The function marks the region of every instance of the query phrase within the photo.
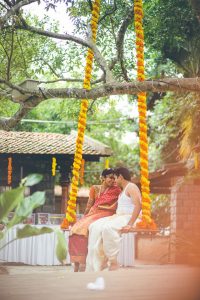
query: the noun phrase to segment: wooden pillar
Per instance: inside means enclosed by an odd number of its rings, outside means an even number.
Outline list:
[[[61,207],[61,214],[65,214],[66,213],[67,203],[69,196],[70,177],[71,169],[71,163],[68,163],[66,166],[66,161],[64,165],[64,163],[61,163],[61,174],[60,183],[62,190]]]
[[[70,182],[68,181],[62,181],[61,183],[62,191],[61,206],[61,214],[65,214],[67,206],[68,196],[69,198],[69,186]]]

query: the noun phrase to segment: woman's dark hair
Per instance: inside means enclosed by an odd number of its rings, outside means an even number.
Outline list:
[[[106,177],[107,175],[114,174],[114,169],[110,168],[106,168],[108,169],[104,169],[101,174],[101,176]]]
[[[130,181],[131,179],[131,174],[129,170],[127,168],[123,167],[118,167],[120,168],[116,168],[114,171],[114,174],[118,177],[121,175],[124,179]]]

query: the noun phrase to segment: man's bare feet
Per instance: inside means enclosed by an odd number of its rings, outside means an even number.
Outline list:
[[[115,261],[112,261],[110,262],[109,271],[114,271],[118,269],[119,269],[119,265],[117,261],[113,260]]]

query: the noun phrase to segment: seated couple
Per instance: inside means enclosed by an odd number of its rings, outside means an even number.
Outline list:
[[[74,271],[84,270],[86,265],[86,270],[91,271],[98,271],[109,265],[109,270],[114,270],[118,268],[117,259],[119,251],[121,236],[122,233],[129,232],[132,227],[136,222],[141,209],[141,197],[140,192],[136,185],[131,182],[131,176],[128,169],[122,167],[115,170],[111,169],[107,169],[102,172],[102,185],[99,187],[92,187],[98,189],[90,197],[86,210],[86,215],[71,228],[71,235],[69,239],[69,250],[71,261],[75,266]],[[116,214],[110,204],[116,203],[117,200],[117,207]]]

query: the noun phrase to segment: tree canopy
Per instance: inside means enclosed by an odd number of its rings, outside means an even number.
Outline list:
[[[135,44],[133,0],[101,0],[101,12],[96,46],[91,40],[89,24],[91,15],[92,1],[54,0],[47,0],[39,2],[35,0],[0,0],[0,28],[1,32],[0,41],[0,116],[0,128],[6,130],[33,129],[30,124],[20,123],[23,118],[28,117],[34,119],[45,115],[48,120],[67,121],[73,120],[79,109],[80,99],[90,98],[89,121],[100,120],[102,131],[106,131],[101,122],[110,116],[116,120],[122,117],[111,104],[107,112],[101,113],[101,108],[115,100],[108,100],[111,95],[123,99],[122,95],[128,95],[128,101],[133,102],[138,91],[148,91],[150,151],[157,155],[158,161],[153,163],[152,168],[159,166],[159,160],[163,161],[170,148],[173,153],[170,159],[177,159],[177,151],[173,148],[182,149],[189,142],[191,146],[184,154],[189,156],[193,148],[200,140],[197,123],[200,118],[199,107],[200,75],[200,45],[199,41],[200,27],[200,6],[198,0],[152,0],[144,1],[145,19],[144,17],[146,70],[146,80],[140,83],[136,79]],[[93,49],[95,60],[92,81],[92,88],[88,90],[83,89],[82,85],[85,62],[85,55],[88,48]],[[126,122],[107,126],[108,137],[113,138],[111,144],[122,138],[125,128],[132,128],[137,132],[137,118],[133,122],[127,119]],[[49,17],[48,13],[60,6],[66,11],[66,24],[63,31],[57,22]],[[89,124],[88,131],[91,136],[101,136],[100,140],[105,141],[101,133],[100,126],[94,125],[91,129]],[[34,3],[43,14],[43,19],[31,14],[31,8]],[[31,89],[20,84],[27,79],[34,80],[35,89]],[[68,132],[71,127],[70,123],[59,128],[54,125],[54,131]],[[67,19],[74,25],[69,33]],[[42,129],[43,124],[37,124],[34,128]],[[116,129],[114,135],[112,128]]]

